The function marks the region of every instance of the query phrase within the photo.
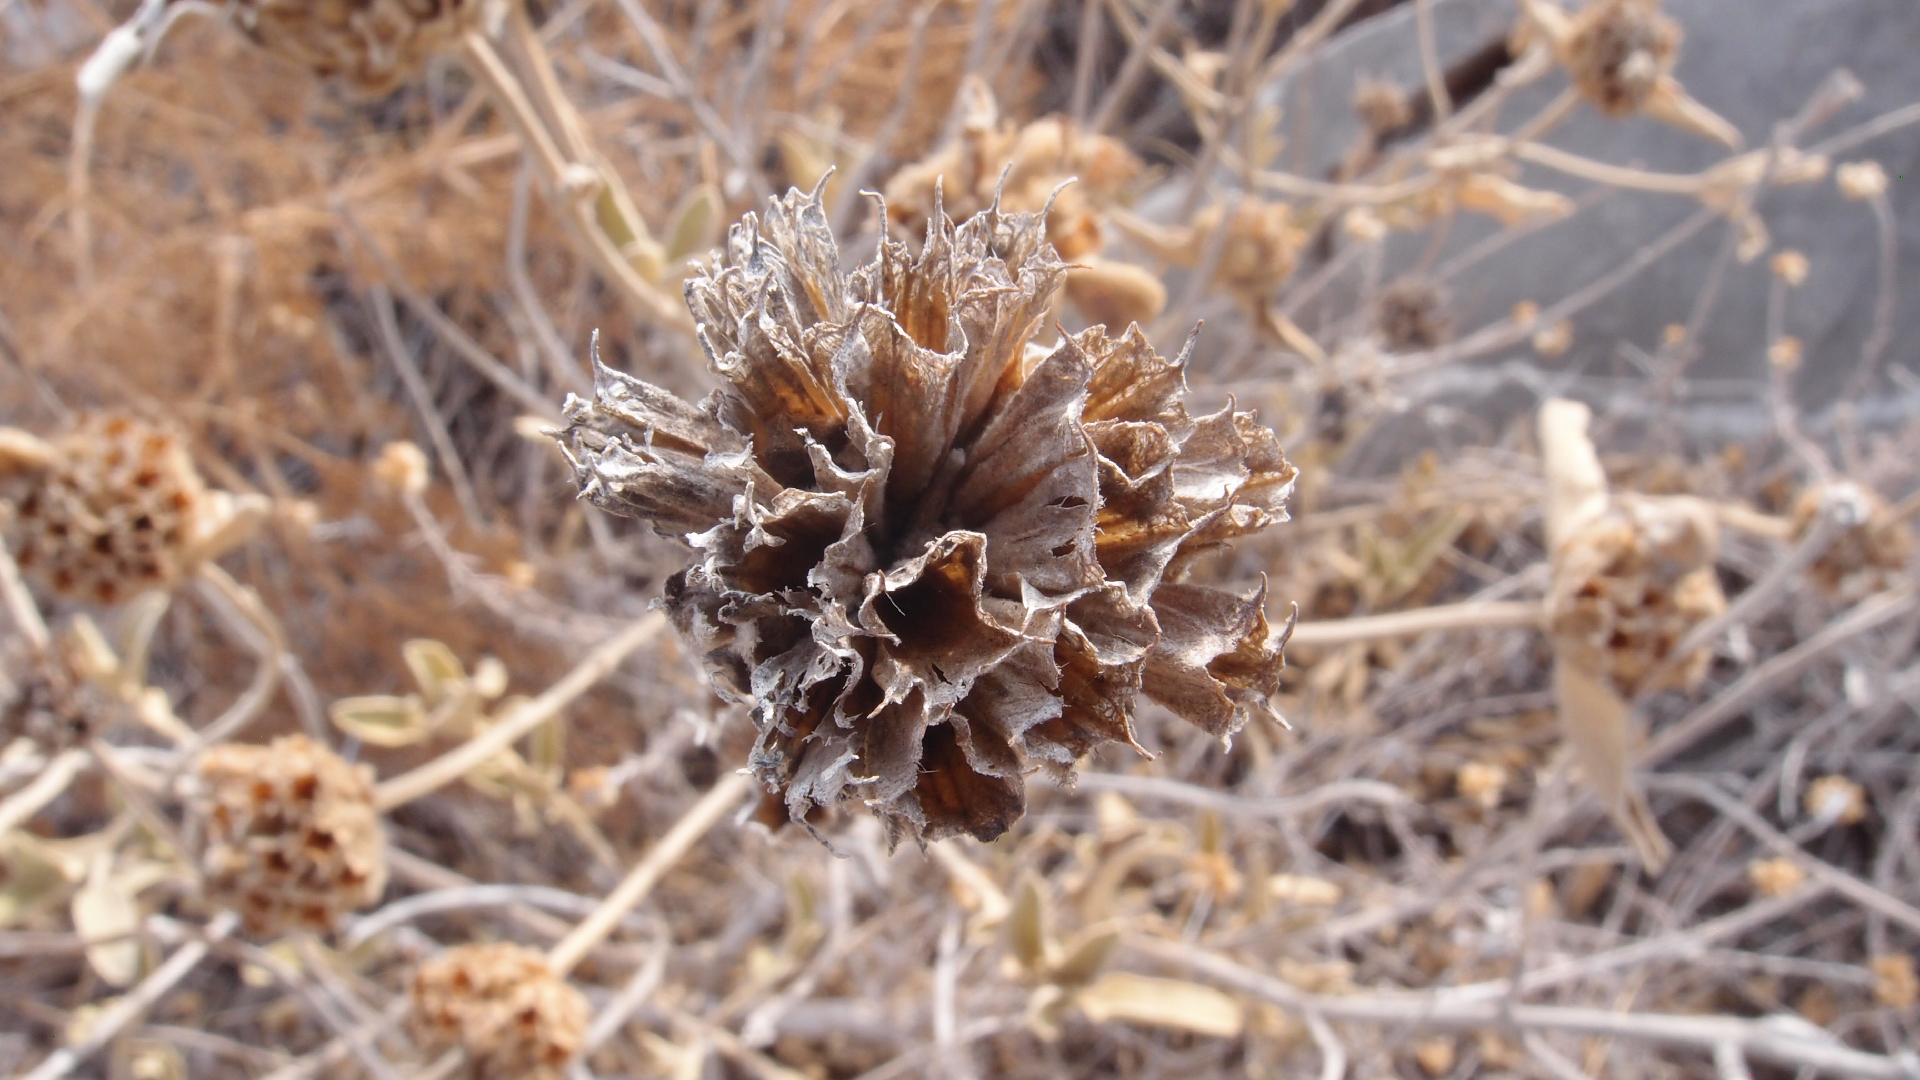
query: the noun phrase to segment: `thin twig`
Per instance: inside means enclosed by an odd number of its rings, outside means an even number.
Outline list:
[[[1540,601],[1504,601],[1451,604],[1337,620],[1296,624],[1287,642],[1290,646],[1332,646],[1433,632],[1520,628],[1539,629],[1545,624],[1545,609]]]

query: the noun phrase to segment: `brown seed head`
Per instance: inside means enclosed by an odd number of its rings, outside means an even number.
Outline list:
[[[240,30],[262,47],[325,78],[336,78],[356,92],[369,97],[384,95],[418,72],[430,56],[454,47],[462,33],[480,23],[485,0],[237,0],[233,17]]]
[[[555,1080],[580,1046],[591,1013],[584,995],[553,973],[540,953],[512,943],[460,945],[420,965],[411,981],[412,1024],[417,1040],[436,1049],[459,1047],[467,1053],[467,1075],[474,1080]]]
[[[171,431],[123,414],[90,415],[49,443],[55,453],[50,463],[27,480],[28,486],[18,500],[13,529],[18,562],[26,571],[60,593],[102,603],[122,601],[148,589],[170,588],[194,569],[196,549],[218,522],[211,497],[180,438]]]
[[[0,670],[0,747],[24,736],[50,754],[80,745],[126,712],[125,703],[86,675],[68,641],[56,641],[46,653],[38,653],[16,639],[4,649],[4,670]]]
[[[1609,681],[1617,692],[1629,699],[1643,691],[1694,684],[1704,673],[1711,656],[1704,649],[1685,659],[1669,678],[1648,682],[1672,658],[1675,647],[1692,628],[1724,611],[1726,601],[1714,573],[1718,536],[1712,513],[1692,499],[1622,496],[1616,496],[1607,510],[1564,541],[1554,560],[1555,572],[1547,603],[1550,629],[1564,658],[1591,674]]]
[[[1869,510],[1865,521],[1842,530],[1805,573],[1822,593],[1850,604],[1891,587],[1906,569],[1913,556],[1916,541],[1910,524],[1891,515],[1884,501],[1870,491],[1861,490]],[[1819,488],[1809,488],[1796,501],[1791,515],[1795,539],[1805,535],[1818,519],[1822,502]]]
[[[1425,279],[1407,278],[1395,283],[1382,292],[1376,303],[1375,324],[1384,344],[1392,352],[1408,352],[1436,348],[1451,336],[1452,320],[1448,308],[1448,297],[1440,288]]]
[[[1185,358],[1162,359],[1136,330],[1116,339],[1099,326],[1044,348],[1032,342],[1066,273],[1037,216],[987,208],[959,227],[937,215],[919,256],[888,240],[868,263],[845,274],[819,199],[793,192],[733,228],[724,259],[689,281],[687,296],[721,389],[697,407],[621,373],[598,367],[596,399],[567,402],[567,448],[585,497],[688,542],[697,561],[666,584],[666,608],[723,695],[753,703],[760,737],[749,764],[796,820],[847,799],[867,802],[899,837],[998,836],[1024,813],[1024,776],[1041,765],[1065,777],[1079,757],[1104,742],[1133,742],[1132,703],[1138,689],[1217,737],[1236,731],[1276,688],[1281,659],[1263,612],[1264,586],[1248,598],[1182,580],[1198,556],[1282,519],[1295,474],[1271,432],[1245,412],[1190,416],[1183,404]]]
[[[1563,59],[1573,86],[1579,94],[1608,116],[1623,116],[1639,111],[1663,76],[1669,75],[1676,60],[1682,32],[1678,24],[1658,10],[1658,0],[1593,0],[1573,18],[1572,34],[1565,46]]]
[[[204,786],[196,808],[207,839],[202,861],[209,897],[241,914],[252,933],[269,934],[292,928],[329,930],[343,913],[371,904],[381,897],[387,877],[383,837],[373,802],[372,772],[366,765],[350,765],[326,747],[300,734],[278,738],[269,746],[230,744],[212,747],[201,760],[199,774]]]
[[[1406,126],[1412,119],[1412,111],[1406,92],[1394,82],[1363,78],[1356,87],[1352,102],[1354,110],[1368,130],[1377,137]]]

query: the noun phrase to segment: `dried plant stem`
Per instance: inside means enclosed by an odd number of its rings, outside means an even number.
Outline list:
[[[90,760],[87,751],[75,748],[62,752],[47,763],[33,781],[0,804],[0,834],[4,834],[27,820],[61,794]]]
[[[1728,688],[1653,739],[1642,762],[1648,767],[1683,751],[1727,721],[1737,717],[1779,683],[1796,676],[1853,638],[1893,621],[1912,610],[1920,596],[1912,585],[1902,590],[1879,594],[1855,606],[1815,635],[1753,669]]]
[[[1087,130],[1094,135],[1104,132],[1116,121],[1131,95],[1174,11],[1179,5],[1179,0],[1160,0],[1144,29],[1132,40],[1129,52],[1120,70],[1106,90],[1099,108],[1088,123]]]
[[[645,278],[608,233],[609,227],[625,232],[643,249],[654,242],[622,193],[615,195],[615,180],[607,169],[584,160],[569,159],[528,93],[528,85],[516,77],[486,35],[472,30],[462,39],[471,68],[489,90],[526,142],[539,169],[550,200],[575,236],[584,254],[634,308],[657,325],[689,333],[692,325],[686,311]],[[571,105],[545,101],[558,115],[573,116]]]
[[[200,937],[184,944],[137,986],[103,1010],[82,1039],[51,1054],[21,1080],[58,1080],[108,1043],[125,1028],[136,1020],[163,995],[194,969],[207,954],[212,944],[226,937],[238,924],[238,915],[222,910],[208,923]]]
[[[1445,123],[1452,111],[1452,101],[1445,85],[1445,78],[1438,51],[1432,9],[1432,0],[1415,0],[1415,9],[1418,45],[1426,88],[1433,110],[1436,124]]]
[[[1827,1038],[1813,1037],[1798,1027],[1726,1016],[1684,1016],[1601,1009],[1455,1000],[1445,992],[1433,993],[1325,995],[1308,993],[1234,961],[1188,944],[1132,935],[1124,940],[1130,951],[1168,965],[1182,967],[1220,983],[1298,1013],[1315,1013],[1328,1020],[1393,1024],[1443,1030],[1504,1027],[1524,1031],[1557,1031],[1627,1039],[1658,1045],[1690,1047],[1710,1052],[1722,1045],[1732,1045],[1755,1058],[1873,1080],[1907,1080],[1914,1074],[1908,1061],[1854,1050]]]
[[[486,520],[468,473],[423,376],[400,332],[391,294],[383,286],[372,286],[368,293],[383,348],[408,395],[453,490],[458,504],[469,525],[478,530],[485,528]]]
[[[654,846],[594,912],[547,953],[548,966],[558,975],[564,976],[636,906],[640,904],[664,875],[693,845],[754,789],[754,781],[744,773],[732,773],[720,779]]]
[[[73,129],[67,176],[68,220],[76,285],[83,292],[92,289],[95,279],[92,254],[93,238],[90,208],[91,196],[91,163],[100,104],[99,100],[83,95],[79,103]]]
[[[553,716],[612,671],[631,653],[654,640],[667,627],[664,614],[651,612],[590,652],[574,669],[539,696],[515,708],[474,739],[413,770],[379,784],[375,792],[375,805],[383,812],[412,801],[464,776]]]
[[[220,716],[196,733],[184,748],[183,761],[191,760],[208,746],[227,739],[241,730],[264,710],[278,690],[283,668],[284,640],[276,621],[254,591],[240,584],[214,563],[205,563],[199,570],[200,580],[216,601],[212,606],[260,657],[253,680],[245,692]]]
[[[1546,618],[1541,601],[1523,601],[1468,602],[1344,619],[1296,624],[1288,641],[1289,646],[1325,647],[1439,631],[1521,628],[1539,629]]]
[[[18,565],[4,544],[0,544],[0,595],[16,628],[36,652],[44,653],[51,643],[51,636],[41,613],[20,575]]]
[[[1386,782],[1356,778],[1332,782],[1295,796],[1279,799],[1254,799],[1169,778],[1115,773],[1089,773],[1080,777],[1075,790],[1113,793],[1137,799],[1165,801],[1210,810],[1229,816],[1272,820],[1302,813],[1311,813],[1343,801],[1370,802],[1386,808],[1403,808],[1412,800],[1403,790]]]

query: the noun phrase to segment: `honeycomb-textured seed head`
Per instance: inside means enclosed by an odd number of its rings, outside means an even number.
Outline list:
[[[460,1047],[467,1055],[467,1075],[474,1080],[556,1080],[581,1043],[591,1013],[584,995],[553,973],[540,953],[512,943],[460,945],[420,965],[410,982],[411,1020],[417,1040],[434,1048]]]
[[[1608,116],[1623,116],[1639,111],[1663,76],[1671,74],[1682,35],[1678,24],[1658,10],[1658,0],[1593,0],[1574,17],[1571,35],[1565,46],[1563,58],[1575,91]]]
[[[486,0],[238,0],[233,9],[235,22],[247,36],[268,50],[325,78],[335,78],[365,97],[383,95],[417,73],[432,55],[454,48],[462,34],[479,23]]]
[[[333,927],[342,914],[375,903],[384,891],[387,874],[382,831],[373,802],[373,777],[368,766],[350,764],[326,747],[303,735],[290,735],[265,746],[230,744],[212,747],[201,760],[198,773],[203,785],[197,809],[206,840],[202,863],[209,897],[241,914],[251,932],[263,935],[296,928],[324,931]]]
[[[61,594],[103,603],[119,602],[146,590],[172,587],[194,568],[196,552],[217,524],[214,503],[182,440],[174,432],[126,415],[106,414],[89,416],[49,443],[55,453],[47,466],[26,478],[26,487],[17,500],[12,529],[17,560],[25,571]]]
[[[1271,431],[1243,412],[1191,416],[1183,404],[1185,358],[1163,359],[1136,330],[1116,338],[1098,326],[1045,347],[1034,341],[1066,273],[1038,215],[987,208],[960,226],[936,215],[919,255],[890,240],[863,266],[845,273],[819,198],[792,192],[733,228],[723,260],[689,280],[687,298],[721,389],[698,406],[610,369],[598,368],[595,399],[568,401],[566,447],[585,497],[689,543],[695,563],[666,584],[666,608],[721,693],[752,704],[760,738],[749,763],[795,821],[847,799],[863,801],[885,819],[894,838],[997,837],[1024,813],[1024,775],[1043,766],[1064,777],[1081,755],[1106,742],[1133,743],[1132,702],[1138,690],[1218,737],[1236,730],[1278,687],[1280,642],[1263,614],[1264,588],[1247,597],[1183,580],[1197,557],[1282,519],[1295,474]]]
[[[1910,524],[1893,516],[1884,502],[1871,492],[1862,491],[1868,510],[1866,520],[1842,530],[1806,571],[1808,577],[1822,593],[1851,604],[1893,586],[1912,561],[1916,541]],[[1819,488],[1806,490],[1794,503],[1791,519],[1796,539],[1805,535],[1819,518],[1822,500]]]
[[[1694,499],[1617,496],[1607,510],[1564,541],[1556,553],[1554,578],[1548,597],[1549,624],[1563,659],[1606,681],[1627,699],[1645,691],[1692,685],[1703,675],[1710,661],[1710,652],[1701,649],[1673,666],[1668,676],[1653,678],[1674,659],[1674,649],[1690,630],[1725,610],[1725,599],[1714,572],[1718,538],[1712,513]]]
[[[124,702],[84,673],[66,642],[55,642],[47,652],[37,652],[16,639],[5,648],[0,673],[0,747],[24,736],[49,754],[76,747],[123,716],[128,710]]]

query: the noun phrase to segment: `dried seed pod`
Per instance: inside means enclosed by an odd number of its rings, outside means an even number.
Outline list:
[[[1862,490],[1869,511],[1864,521],[1842,530],[1807,570],[1807,576],[1822,593],[1850,604],[1893,586],[1912,560],[1916,540],[1908,522],[1895,517],[1878,495]],[[1794,504],[1791,517],[1795,539],[1804,536],[1820,517],[1822,499],[1820,489],[1814,488],[1803,492]]]
[[[66,640],[55,641],[46,653],[37,652],[18,639],[9,643],[0,675],[0,747],[24,736],[51,754],[77,746],[127,713],[126,703],[87,676]]]
[[[60,593],[103,603],[119,602],[146,590],[172,588],[209,555],[236,512],[229,496],[209,491],[176,433],[123,414],[90,415],[48,444],[53,454],[44,467],[31,473],[17,502],[11,531],[20,567]]]
[[[417,1040],[436,1049],[458,1047],[467,1053],[467,1075],[475,1080],[556,1080],[581,1044],[591,1012],[585,997],[553,972],[540,953],[512,943],[460,945],[420,965],[410,982],[411,1021]]]
[[[1701,649],[1670,668],[1670,674],[1654,679],[1674,658],[1674,649],[1690,630],[1725,610],[1725,599],[1713,570],[1718,545],[1716,524],[1711,511],[1694,499],[1621,496],[1614,496],[1607,511],[1574,534],[1556,551],[1554,580],[1548,596],[1549,625],[1564,656],[1629,698],[1646,691],[1691,686],[1706,672],[1711,653]]]
[[[1066,273],[1037,216],[987,208],[959,227],[937,214],[919,256],[886,239],[870,262],[845,274],[819,198],[794,191],[732,229],[725,259],[689,280],[687,296],[721,389],[697,407],[633,378],[597,366],[595,400],[568,400],[566,447],[585,497],[690,543],[698,562],[667,582],[665,606],[722,694],[753,703],[760,738],[749,763],[794,818],[857,797],[884,817],[894,838],[996,837],[1024,813],[1024,776],[1040,765],[1066,777],[1078,757],[1106,742],[1133,743],[1132,700],[1138,689],[1215,736],[1231,734],[1277,690],[1281,641],[1264,618],[1264,586],[1248,598],[1181,580],[1197,556],[1282,519],[1295,474],[1271,432],[1245,412],[1190,416],[1183,405],[1185,358],[1163,360],[1136,330],[1115,338],[1099,326],[1045,348],[1031,342]]]
[[[453,48],[464,32],[480,23],[487,0],[238,0],[232,10],[234,23],[252,40],[271,52],[327,78],[335,78],[366,97],[384,95],[418,72],[430,56]]]
[[[1395,283],[1382,292],[1376,303],[1375,326],[1387,348],[1394,352],[1408,352],[1436,348],[1451,336],[1452,320],[1448,310],[1448,297],[1439,287],[1424,279],[1408,278]]]
[[[203,785],[195,810],[207,837],[202,863],[210,898],[237,911],[253,933],[268,934],[291,928],[329,930],[342,914],[378,901],[387,878],[383,835],[373,803],[373,774],[366,765],[350,765],[326,747],[301,734],[277,738],[270,746],[227,744],[208,749],[197,770]]]
[[[1413,111],[1406,92],[1394,82],[1375,79],[1362,79],[1355,88],[1352,103],[1355,112],[1372,136],[1377,139],[1407,126],[1413,121]]]
[[[1656,0],[1595,0],[1574,16],[1572,32],[1563,51],[1569,78],[1577,91],[1609,117],[1637,113],[1652,95],[1663,76],[1671,76],[1682,34],[1678,23],[1658,10]]]

